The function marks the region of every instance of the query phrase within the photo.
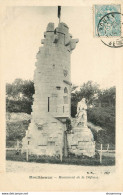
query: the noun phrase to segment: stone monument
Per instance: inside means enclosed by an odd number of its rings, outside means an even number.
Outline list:
[[[40,40],[43,46],[39,48],[36,58],[37,58],[36,67],[34,74],[34,81],[35,93],[33,97],[34,99],[31,116],[31,122],[29,126],[25,136],[22,141],[22,152],[27,151],[31,154],[51,156],[59,156],[62,158],[63,155],[66,156],[70,153],[78,155],[94,156],[95,152],[95,145],[94,141],[93,136],[90,130],[87,126],[87,106],[84,98],[78,104],[77,108],[76,123],[73,128],[73,132],[67,132],[67,121],[70,121],[71,115],[71,64],[70,59],[72,51],[76,48],[76,43],[78,43],[78,39],[72,39],[72,36],[69,32],[68,26],[64,23],[60,22],[60,11],[62,7],[58,6],[58,12],[59,22],[58,27],[54,28],[54,23],[49,23],[46,30],[44,34],[44,39]]]
[[[68,142],[68,147],[69,153],[74,154],[78,156],[84,155],[85,156],[93,157],[95,154],[95,143],[92,132],[91,131],[87,126],[87,105],[85,99],[84,97],[80,102],[79,101],[77,107],[76,122],[72,130],[73,132],[72,134],[68,134],[67,136]]]
[[[36,68],[34,74],[34,81],[35,93],[33,97],[34,99],[31,116],[32,119],[25,137],[23,140],[23,153],[28,147],[30,154],[35,154],[53,156],[58,156],[63,154],[65,146],[64,137],[64,133],[66,130],[66,119],[71,117],[71,76],[70,57],[72,52],[75,48],[78,41],[78,39],[72,39],[72,35],[69,32],[68,26],[64,23],[59,23],[57,28],[54,27],[54,23],[49,23],[46,30],[44,34],[44,39],[40,40],[43,46],[39,48],[39,52],[37,53],[37,57]]]
[[[77,121],[77,126],[80,125],[84,126],[82,127],[87,127],[87,105],[85,101],[85,98],[83,98],[79,103],[78,101],[77,110],[77,115],[76,113]]]

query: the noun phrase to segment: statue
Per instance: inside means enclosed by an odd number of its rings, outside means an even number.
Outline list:
[[[78,101],[77,110],[77,115],[76,113],[77,121],[77,126],[80,125],[84,126],[82,127],[87,127],[87,105],[85,101],[85,98],[81,98],[83,99],[79,102]]]

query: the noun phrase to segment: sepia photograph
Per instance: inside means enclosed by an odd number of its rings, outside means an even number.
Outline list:
[[[8,15],[9,25],[6,33],[15,32],[17,36],[11,35],[11,39],[7,41],[7,47],[9,51],[12,40],[15,49],[9,53],[9,64],[10,68],[7,75],[6,94],[6,149],[7,171],[18,171],[18,165],[20,172],[24,162],[51,163],[55,164],[76,165],[87,166],[91,165],[96,166],[100,165],[111,166],[115,166],[115,101],[116,97],[115,74],[115,67],[112,67],[113,63],[113,59],[109,60],[105,65],[102,60],[92,56],[88,59],[90,53],[89,48],[85,51],[84,44],[88,44],[88,41],[83,41],[87,36],[82,28],[78,24],[83,22],[84,14],[87,10],[76,7],[36,7],[32,8],[28,7],[8,7]],[[107,13],[115,11],[120,12],[120,5],[113,5],[109,6],[96,6],[95,15],[97,22]],[[109,24],[114,23],[118,20],[120,24],[120,15],[117,16],[109,14]],[[111,30],[109,25],[106,26],[102,25],[104,35]],[[70,11],[74,19],[80,21],[71,24],[69,20],[71,17]],[[41,26],[42,22],[46,16],[47,23]],[[77,61],[77,57],[81,55],[81,60]],[[93,72],[96,68],[97,77]],[[25,21],[24,26],[19,25]],[[78,16],[80,11],[84,12]],[[48,17],[53,18],[48,21]],[[88,27],[83,26],[84,30]],[[80,72],[79,66],[82,67]],[[80,47],[82,49],[80,54]],[[106,28],[107,32],[104,31]]]

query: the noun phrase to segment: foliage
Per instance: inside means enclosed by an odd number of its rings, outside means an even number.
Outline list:
[[[21,79],[15,79],[15,80],[12,84],[8,84],[7,82],[6,89],[6,93],[8,97],[13,97],[13,99],[18,100],[18,99],[22,100],[22,98],[25,98],[30,100],[31,102],[32,98],[32,97],[34,93],[34,83],[32,81],[28,80],[24,80],[24,81]]]
[[[34,83],[32,81],[28,80],[23,81],[22,79],[17,79],[11,84],[7,84],[6,87],[6,97],[7,95],[6,102],[6,108],[7,112],[25,112],[30,114],[31,112],[31,106],[33,101],[34,87]]]
[[[25,137],[26,129],[28,128],[29,122],[30,121],[26,121],[27,120],[23,121],[11,122],[7,122],[6,133],[7,131],[6,136],[7,141],[9,141],[22,140],[23,137]]]
[[[98,84],[91,81],[88,81],[88,82],[81,85],[79,90],[78,91],[78,86],[74,85],[72,86],[71,99],[71,117],[75,117],[77,109],[77,104],[82,98],[86,98],[87,103],[88,107],[87,114],[88,112],[88,121],[92,122],[94,124],[102,127],[105,131],[101,132],[101,131],[97,133],[94,129],[92,129],[94,136],[95,140],[99,141],[97,142],[102,142],[102,140],[107,143],[109,140],[109,144],[113,139],[113,144],[115,141],[115,107],[116,91],[115,87],[112,87],[108,89],[102,90],[100,89]],[[23,81],[22,79],[17,79],[11,84],[7,84],[6,87],[6,108],[7,112],[24,112],[30,114],[32,110],[31,111],[31,106],[33,102],[34,86],[34,85],[33,81],[27,80]],[[67,121],[68,129],[71,129],[71,125],[70,121]],[[18,129],[17,127],[17,131],[19,135]],[[9,125],[8,123],[8,127],[10,128]]]
[[[87,165],[96,166],[104,166],[115,165],[115,157],[113,156],[111,157],[107,156],[103,156],[102,160],[102,164],[100,164],[99,155],[95,155],[95,158],[83,156],[81,157],[72,156],[66,157],[63,156],[62,163],[61,160],[53,156],[47,156],[43,155],[41,156],[33,155],[29,155],[29,162],[45,163],[60,164],[76,165],[80,165],[89,166]],[[15,161],[21,161],[26,162],[26,153],[22,153],[21,155],[21,151],[17,153],[16,150],[14,151],[7,151],[6,155],[6,159],[8,160]]]
[[[67,131],[70,131],[72,129],[71,120],[70,119],[66,119],[66,125]]]
[[[96,83],[91,82],[93,81],[88,81],[88,82],[83,84],[80,89],[81,98],[80,101],[82,98],[86,98],[87,104],[89,105],[93,104],[94,100],[97,98],[99,90],[99,85]]]
[[[29,114],[31,113],[32,109],[31,110],[32,101],[26,100],[17,100],[19,101],[11,100],[7,99],[6,102],[6,108],[7,112],[14,112],[18,113],[19,112],[23,112]]]
[[[101,143],[103,142],[106,143],[115,143],[115,107],[97,107],[93,108],[89,108],[88,111],[88,120],[94,124],[102,127],[104,130],[98,132],[96,136],[97,136],[97,141]]]
[[[101,90],[99,91],[98,100],[99,101],[102,103],[102,107],[103,105],[103,104],[111,106],[115,106],[116,92],[116,88],[115,87],[111,87],[111,88],[103,90]]]
[[[88,106],[87,115],[88,113],[88,121],[92,122],[95,125],[99,126],[103,128],[103,130],[98,132],[96,130],[92,129],[91,129],[93,133],[95,141],[96,141],[100,143],[115,143],[115,106],[116,92],[116,88],[114,87],[112,87],[108,89],[102,89],[104,90],[99,89],[99,85],[96,84],[91,81],[87,81],[89,82],[85,83],[81,86],[79,91],[77,91],[77,86],[73,86],[71,97],[71,113],[72,117],[75,117],[77,110],[77,104],[82,98],[86,98]]]
[[[99,86],[98,84],[91,81],[86,82],[88,83],[84,83],[81,87],[80,85],[80,90],[78,91],[76,90],[77,88],[76,86],[76,89],[74,85],[72,91],[73,93],[74,89],[75,91],[74,95],[72,92],[72,94],[75,98],[76,96],[76,100],[79,101],[83,98],[86,98],[86,100],[89,105],[93,103],[93,102],[97,97],[99,90]]]
[[[98,84],[91,81],[86,82],[88,83],[84,83],[81,87],[80,85],[80,89],[81,90],[77,91],[77,87],[75,86],[72,87],[71,100],[71,112],[72,110],[71,114],[73,118],[76,114],[77,103],[83,98],[85,98],[88,105],[88,106],[93,105],[94,101],[97,99],[99,91],[99,86]]]

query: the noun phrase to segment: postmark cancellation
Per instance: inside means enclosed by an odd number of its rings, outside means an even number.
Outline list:
[[[122,27],[122,20],[121,5],[119,4],[111,4],[109,5],[94,5],[94,35],[95,37],[99,37],[104,44],[110,47],[116,48],[118,47],[122,47],[123,45]]]

